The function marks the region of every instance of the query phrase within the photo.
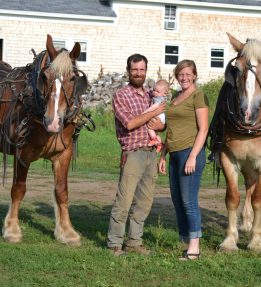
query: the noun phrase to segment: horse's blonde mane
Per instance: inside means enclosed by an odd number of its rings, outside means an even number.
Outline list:
[[[51,64],[51,69],[54,71],[55,75],[59,77],[63,75],[71,73],[73,71],[73,67],[71,59],[68,51],[65,50],[63,51],[57,55],[57,56]]]
[[[261,58],[261,41],[259,41],[255,39],[250,39],[245,45],[242,51],[243,55],[246,57],[247,61],[249,61],[253,58],[260,62]]]

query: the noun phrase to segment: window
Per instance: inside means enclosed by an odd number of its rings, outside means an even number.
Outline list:
[[[210,67],[213,68],[224,68],[224,49],[222,48],[211,48],[211,54]]]
[[[165,30],[175,30],[176,28],[176,6],[165,5],[165,11],[164,26]]]
[[[55,41],[54,39],[53,44],[56,50],[61,50],[59,49],[65,48],[65,41]]]
[[[85,62],[87,62],[87,42],[78,41],[81,47],[81,51],[80,55],[78,59],[78,61]],[[58,50],[59,50],[66,47],[66,41],[60,40],[55,40],[53,41],[54,47]],[[70,44],[71,41],[68,40],[68,44]],[[71,49],[72,49],[72,47],[68,48]],[[74,43],[77,41],[73,41]]]
[[[165,64],[170,65],[174,65],[178,63],[179,59],[179,48],[178,46],[166,45],[165,48]]]
[[[81,47],[81,51],[80,55],[78,59],[78,61],[81,61],[86,62],[87,60],[87,43],[85,42],[79,42]]]

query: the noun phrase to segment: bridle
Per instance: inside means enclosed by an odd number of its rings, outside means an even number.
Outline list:
[[[249,60],[246,64],[248,70],[252,72],[255,76],[256,80],[258,83],[261,89],[261,81],[258,77],[254,69],[253,68],[253,67],[256,68],[256,65],[252,65],[250,61]]]
[[[0,82],[1,97],[0,98],[0,104],[9,104],[7,112],[2,120],[0,132],[1,142],[3,146],[4,162],[6,164],[6,154],[10,153],[11,148],[15,150],[18,161],[24,166],[27,165],[20,159],[20,149],[27,143],[32,131],[34,130],[34,123],[43,125],[43,117],[46,107],[45,101],[47,100],[46,93],[47,90],[44,84],[44,95],[38,88],[38,79],[42,76],[45,69],[49,66],[46,50],[37,55],[32,48],[34,59],[33,63],[28,64],[24,67],[17,67],[13,69],[6,70],[6,74]],[[72,136],[74,142],[77,141],[80,129],[84,127],[91,131],[95,131],[95,126],[90,116],[83,114],[81,100],[82,87],[86,87],[81,83],[88,83],[87,78],[83,71],[73,67],[75,75],[75,81],[73,93],[69,95],[63,82],[59,79],[64,94],[67,107],[66,114],[63,122],[75,124],[75,130]],[[67,147],[63,138],[62,129],[60,133],[65,149]],[[14,124],[15,129],[10,134],[10,127]],[[6,94],[11,96],[2,97]],[[77,83],[79,84],[77,91]]]
[[[47,100],[52,90],[52,88],[56,80],[58,79],[61,85],[61,88],[63,92],[65,99],[67,107],[66,112],[64,118],[64,122],[72,120],[75,117],[79,111],[81,107],[80,95],[76,95],[76,88],[77,80],[80,76],[78,75],[81,74],[87,79],[86,74],[81,70],[80,70],[74,66],[73,71],[75,75],[75,81],[74,90],[72,96],[70,97],[64,86],[64,82],[61,78],[60,76],[56,76],[51,82],[47,90],[44,89],[44,94],[41,95],[42,98],[44,103],[45,112],[47,104]],[[47,64],[49,65],[43,68],[43,72],[49,68],[51,64]]]
[[[224,144],[225,138],[227,133],[238,134],[247,137],[261,136],[261,122],[256,124],[252,126],[242,124],[242,120],[240,119],[239,108],[239,96],[237,79],[241,76],[238,67],[232,64],[236,60],[240,59],[243,55],[242,50],[238,52],[237,56],[230,60],[227,65],[225,72],[225,81],[223,84],[218,97],[216,107],[209,129],[208,134],[209,142],[207,142],[208,148],[210,149],[211,153],[208,158],[209,160],[214,162],[215,169],[213,169],[213,176],[217,170],[217,179],[219,183],[220,166],[215,162],[216,156],[220,156],[220,153]],[[261,81],[258,76],[255,70],[256,66],[252,65],[251,61],[247,61],[245,64],[246,66],[244,72],[249,71],[254,74],[256,80],[261,89]]]
[[[230,93],[226,98],[226,111],[222,111],[225,113],[225,117],[230,125],[236,133],[248,135],[255,135],[260,136],[261,134],[261,122],[256,124],[252,126],[248,125],[244,125],[238,117],[238,111],[236,105],[237,105],[239,100],[238,87],[236,81],[239,71],[239,70],[236,66],[232,66],[233,62],[241,57],[242,57],[242,51],[239,51],[238,55],[234,58],[229,61],[228,66],[228,67],[232,67],[233,75],[232,74],[233,81]],[[258,77],[253,67],[257,67],[254,64],[253,66],[249,60],[246,64],[246,68],[255,75],[255,78],[261,89],[261,82]]]

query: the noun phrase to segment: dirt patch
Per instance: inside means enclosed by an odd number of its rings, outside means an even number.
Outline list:
[[[117,182],[111,181],[97,181],[70,177],[68,182],[69,190],[69,202],[90,201],[100,203],[104,205],[110,205],[114,200],[117,188]],[[27,183],[27,192],[24,200],[28,199],[33,200],[44,200],[51,201],[54,186],[53,183],[53,176],[45,176],[33,174],[28,176]],[[200,206],[203,208],[222,213],[226,212],[224,200],[225,196],[225,189],[201,189],[200,194]],[[169,188],[157,186],[155,190],[154,207],[172,207],[172,202],[170,197]],[[0,186],[1,199],[8,199],[10,196],[10,192],[12,179],[9,177],[5,186]]]

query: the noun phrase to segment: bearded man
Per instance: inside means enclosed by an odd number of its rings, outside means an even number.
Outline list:
[[[149,146],[150,138],[148,132],[148,128],[159,131],[164,129],[164,126],[156,116],[165,111],[166,103],[160,104],[158,108],[153,111],[144,113],[149,107],[151,103],[151,98],[149,92],[144,86],[146,77],[148,60],[145,56],[138,54],[133,54],[127,60],[127,70],[129,77],[129,84],[118,90],[113,98],[113,106],[115,117],[116,134],[122,150],[119,183],[115,201],[112,207],[109,226],[107,246],[114,256],[119,256],[125,254],[125,252],[136,252],[145,255],[149,255],[150,251],[143,246],[142,241],[143,229],[144,223],[151,209],[153,198],[155,183],[158,174],[157,167],[157,157],[155,147]],[[125,228],[128,217],[129,215],[129,226],[127,239],[124,243]]]

